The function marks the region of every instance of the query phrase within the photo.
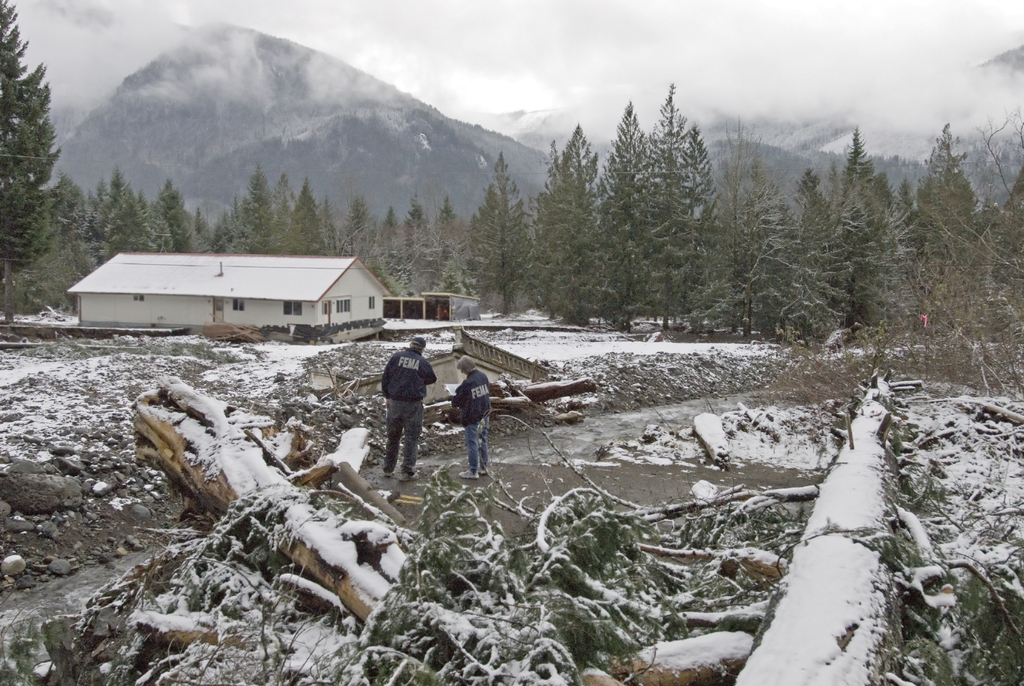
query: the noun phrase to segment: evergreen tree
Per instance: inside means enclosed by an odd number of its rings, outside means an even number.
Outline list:
[[[149,204],[141,190],[137,195],[124,179],[119,169],[115,167],[105,196],[99,199],[100,209],[98,214],[105,242],[105,258],[108,259],[122,252],[152,252],[156,246],[151,219]]]
[[[517,298],[524,289],[530,251],[525,209],[516,184],[509,176],[503,153],[499,153],[494,169],[493,179],[486,190],[484,202],[480,205],[471,220],[471,230],[476,243],[475,247],[479,281],[483,290],[500,296],[502,312],[506,314],[512,311]]]
[[[909,244],[913,251],[912,272],[916,279],[914,292],[919,311],[929,314],[932,325],[946,326],[949,330],[968,331],[981,325],[988,309],[980,303],[1002,299],[997,294],[1015,279],[1015,270],[1006,271],[999,266],[1004,263],[1002,246],[1014,244],[998,240],[995,235],[1001,222],[997,212],[979,211],[979,202],[964,169],[968,154],[958,152],[960,141],[952,136],[950,125],[946,124],[936,141],[928,163],[928,173],[918,187],[913,222],[909,224]]]
[[[346,216],[344,228],[345,239],[339,254],[348,255],[357,255],[356,246],[369,239],[373,229],[373,221],[368,204],[363,196],[357,195],[351,200]]]
[[[834,276],[832,287],[838,296],[832,307],[841,314],[843,327],[851,327],[856,324],[875,325],[897,306],[894,280],[904,255],[905,230],[904,217],[884,173],[875,174],[873,164],[867,155],[859,130],[855,130],[852,144],[839,182],[834,186],[838,192],[830,251],[834,261],[830,271]]]
[[[325,254],[320,228],[320,211],[316,200],[313,194],[309,179],[306,177],[298,195],[295,199],[289,222],[289,226],[284,248],[285,254],[304,255],[320,255]]]
[[[58,152],[53,150],[55,134],[49,118],[50,96],[49,85],[44,82],[45,69],[41,64],[30,72],[23,62],[28,45],[21,40],[15,8],[9,0],[0,0],[0,257],[4,264],[5,301],[4,308],[6,322],[13,323],[15,307],[14,290],[14,268],[27,266],[48,248],[50,196],[46,189]]]
[[[269,186],[267,177],[258,163],[248,182],[247,195],[241,202],[238,217],[244,239],[236,242],[236,248],[244,248],[245,252],[256,254],[276,254],[279,249],[279,237],[275,231],[274,195]]]
[[[387,229],[395,229],[398,225],[397,216],[393,206],[389,206],[384,219],[382,222],[382,226]]]
[[[437,224],[444,226],[445,225],[451,225],[457,220],[457,215],[451,203],[449,196],[445,194],[443,201],[442,206],[438,212]]]
[[[713,169],[707,149],[698,126],[694,124],[687,130],[683,159],[685,173],[683,179],[685,190],[685,211],[687,216],[697,223],[698,227],[710,225],[713,215],[715,203],[715,187]]]
[[[100,257],[99,261],[105,261],[114,253],[110,253],[107,246],[108,238],[107,233],[116,209],[123,201],[124,196],[129,187],[119,167],[115,166],[112,172],[109,184],[102,180],[97,185],[94,197],[97,219],[97,227],[96,234],[97,242],[101,247]]]
[[[222,212],[214,224],[210,237],[208,248],[210,252],[220,254],[243,253],[249,244],[247,228],[243,223],[242,217],[243,213],[242,204],[236,196],[230,209]]]
[[[469,257],[471,251],[468,221],[457,215],[449,198],[446,194],[436,219],[430,227],[429,256],[428,270],[429,274],[428,287],[443,292],[451,292],[475,296],[476,290],[475,283],[470,272]]]
[[[577,126],[561,154],[552,142],[545,186],[536,199],[535,228],[537,242],[535,280],[541,304],[553,315],[563,317],[569,324],[586,325],[598,312],[596,268],[599,263],[597,186],[598,166],[597,154],[593,153],[581,127]]]
[[[730,135],[728,156],[723,164],[722,181],[717,195],[719,203],[718,226],[720,255],[727,261],[720,275],[719,296],[719,312],[734,330],[741,329],[744,337],[750,337],[755,327],[762,329],[777,323],[782,305],[780,293],[783,277],[778,259],[782,236],[789,222],[788,206],[778,184],[764,168],[758,144],[748,139],[741,129],[735,138]]]
[[[784,236],[778,258],[786,266],[781,287],[784,301],[778,319],[778,327],[799,339],[822,338],[835,330],[839,323],[839,314],[833,307],[839,298],[830,285],[836,280],[830,270],[834,267],[830,234],[833,223],[832,208],[821,187],[821,179],[813,170],[807,169],[798,183],[795,201],[797,216]]]
[[[26,268],[18,271],[20,287],[16,296],[17,309],[23,311],[38,311],[46,307],[69,309],[74,306],[74,300],[67,295],[66,290],[90,273],[97,266],[91,256],[85,241],[91,219],[91,215],[85,194],[67,175],[61,174],[50,191],[52,197],[51,226],[52,241],[49,250]]]
[[[634,318],[641,313],[649,311],[652,305],[650,274],[655,253],[651,216],[649,143],[639,125],[632,103],[629,103],[617,128],[617,135],[607,159],[599,186],[600,204],[600,244],[603,249],[603,259],[598,270],[602,277],[600,294],[605,317],[615,326],[628,331]]]
[[[928,174],[919,185],[917,193],[917,215],[909,236],[911,245],[920,258],[926,259],[930,257],[945,260],[962,257],[974,253],[970,248],[976,237],[974,224],[977,199],[963,168],[968,154],[956,152],[960,141],[952,136],[950,126],[946,124],[932,151],[928,164]]]
[[[206,217],[198,207],[191,218],[192,230],[195,248],[199,252],[211,252],[212,230]]]
[[[173,185],[169,178],[158,194],[152,208],[152,214],[155,234],[160,234],[165,238],[162,242],[165,247],[164,251],[179,253],[190,253],[195,249],[192,219],[186,209],[183,196]]]
[[[287,175],[282,173],[272,193],[272,237],[271,244],[275,254],[285,253],[300,254],[305,253],[305,246],[301,240],[290,246],[288,245],[292,223],[295,195],[290,185]]]
[[[346,255],[345,245],[347,240],[344,227],[337,219],[333,206],[330,201],[329,197],[325,196],[319,204],[318,219],[319,242],[325,255]]]
[[[698,285],[700,245],[712,217],[714,182],[710,160],[699,129],[695,125],[686,130],[686,118],[680,114],[674,103],[675,88],[673,84],[661,109],[661,117],[650,137],[650,180],[652,233],[656,241],[652,258],[652,303],[661,313],[667,329],[669,317],[690,313],[694,306],[694,300]]]

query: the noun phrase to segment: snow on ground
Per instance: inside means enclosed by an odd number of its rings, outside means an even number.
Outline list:
[[[834,443],[824,430],[832,419],[815,408],[782,408],[772,407],[753,410],[739,403],[739,409],[723,413],[721,418],[725,433],[725,444],[731,465],[758,463],[778,468],[814,471],[824,468],[834,454]],[[705,455],[694,434],[692,424],[671,427],[660,424],[649,424],[633,439],[608,442],[600,452],[601,459],[652,465],[693,465],[704,460]]]
[[[31,350],[0,351],[0,456],[48,459],[48,453],[26,436],[75,440],[74,427],[97,424],[116,427],[126,438],[131,436],[131,401],[162,376],[179,376],[234,404],[273,406],[286,382],[296,380],[314,363],[342,364],[364,352],[362,373],[405,341],[327,346],[219,345],[197,337],[150,339],[125,336],[108,341],[47,344]],[[1019,567],[1021,504],[1024,499],[1024,428],[982,412],[977,398],[934,399],[922,395],[909,400],[895,429],[903,443],[900,479],[909,480],[898,511],[908,540],[916,544],[927,567],[906,570],[923,595],[927,579],[947,577],[962,590],[973,577],[951,563],[969,562],[996,577],[995,589],[1024,598]],[[740,363],[773,365],[774,346],[667,343],[633,339],[618,333],[510,330],[506,321],[485,335],[489,341],[520,355],[551,362],[556,372],[575,375],[591,370],[610,396],[650,385],[655,371],[696,386],[699,377],[726,378]],[[730,460],[809,470],[825,468],[840,449],[828,430],[836,419],[820,408],[754,408],[739,406],[720,415]],[[782,645],[802,640],[800,631],[845,589],[865,587],[858,595],[874,603],[879,594],[865,582],[879,558],[858,542],[841,543],[816,535],[821,546],[843,545],[843,550],[820,550],[809,565],[794,559],[791,587],[804,582],[816,592],[792,600],[791,627],[779,640]],[[635,438],[608,443],[599,458],[653,465],[679,465],[701,459],[691,426],[637,425]],[[964,621],[954,601],[928,602],[937,589],[932,587],[920,613],[939,628],[929,635],[928,621],[907,624],[947,652],[959,669],[984,675],[975,656],[986,646],[970,644],[971,634],[956,623]],[[844,647],[826,635],[815,667],[835,666],[846,675],[829,683],[862,683],[849,656],[867,649],[855,641]],[[428,353],[444,352],[451,343],[451,331],[428,332]],[[896,678],[924,684],[909,657]],[[864,619],[846,604],[832,611],[853,623]],[[1021,413],[1024,407],[1005,399],[987,401]],[[853,477],[832,489],[844,493],[856,493]],[[856,436],[858,448],[868,445],[875,426]],[[828,575],[814,564],[844,558],[847,564],[827,567]],[[924,497],[924,488],[932,481],[939,483],[930,499]],[[120,444],[122,459],[134,459],[128,444]],[[823,508],[817,519],[838,520]],[[698,360],[698,366],[684,366],[682,359]],[[622,373],[626,361],[633,365],[629,375]],[[659,396],[637,392],[645,401]],[[833,512],[847,511],[842,500]],[[807,546],[796,553],[807,558]]]
[[[497,329],[486,337],[488,341],[524,358],[553,362],[562,362],[618,354],[645,356],[664,354],[698,354],[721,353],[737,356],[766,354],[775,347],[742,343],[690,343],[640,340],[623,334],[613,332],[565,331],[518,331],[513,328]]]
[[[301,373],[303,360],[324,351],[323,347],[271,344],[236,346],[219,346],[197,336],[153,339],[124,336],[108,341],[60,342],[29,350],[0,352],[0,386],[7,396],[0,406],[0,453],[7,451],[11,457],[26,457],[23,452],[32,452],[32,443],[11,444],[11,435],[42,437],[63,434],[74,427],[114,424],[126,436],[131,436],[131,402],[163,376],[175,376],[204,381],[203,386],[228,392],[232,400],[264,397],[272,390],[279,375],[289,378]]]

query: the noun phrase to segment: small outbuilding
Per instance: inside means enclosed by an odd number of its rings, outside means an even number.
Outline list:
[[[389,319],[422,319],[438,321],[456,321],[481,320],[479,298],[460,294],[436,292],[423,292],[420,297],[388,297],[384,299],[384,318]]]
[[[269,338],[338,341],[364,337],[383,329],[383,300],[390,292],[358,257],[338,257],[141,253],[120,253],[67,291],[76,296],[80,322],[82,326],[188,328],[198,331],[216,324],[255,327]]]

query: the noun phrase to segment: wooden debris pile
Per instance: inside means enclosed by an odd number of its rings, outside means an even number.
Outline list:
[[[138,456],[165,472],[191,509],[222,515],[239,496],[261,489],[275,488],[283,492],[303,486],[320,487],[349,460],[359,465],[367,452],[365,430],[352,430],[342,440],[339,450],[304,470],[292,470],[310,461],[309,440],[298,421],[285,427],[290,439],[280,443],[287,451],[282,457],[263,439],[275,433],[266,418],[249,415],[219,401],[198,394],[178,379],[168,379],[157,389],[140,395],[136,403],[137,418],[135,423]],[[389,569],[380,562],[383,556],[405,559],[393,535],[377,531],[372,554],[349,558],[333,555],[332,549],[356,549],[370,535],[366,529],[351,534],[351,525],[317,523],[309,506],[296,506],[284,515],[290,534],[280,550],[302,570],[325,587],[335,591],[347,608],[363,619],[396,576],[397,568]],[[373,513],[380,513],[369,503],[365,504]],[[361,499],[350,490],[347,496]],[[368,576],[379,578],[365,582]]]
[[[243,325],[220,322],[208,323],[204,325],[202,333],[208,338],[219,341],[238,343],[260,343],[269,341],[260,331],[258,327],[251,325]]]

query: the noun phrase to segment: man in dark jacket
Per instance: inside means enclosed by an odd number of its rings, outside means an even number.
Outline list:
[[[399,476],[400,480],[407,481],[419,478],[415,469],[418,441],[422,430],[423,412],[423,399],[426,395],[426,386],[436,382],[436,376],[430,364],[422,354],[426,344],[422,337],[413,337],[407,349],[395,353],[389,360],[382,374],[381,385],[383,394],[387,400],[387,447],[383,469],[385,476],[392,476],[396,467],[399,443],[404,433],[402,470]]]
[[[462,356],[457,363],[457,369],[468,376],[459,386],[451,403],[461,410],[461,421],[464,427],[468,457],[469,469],[458,475],[465,479],[478,479],[480,475],[487,475],[488,459],[487,440],[490,408],[489,381],[486,375],[476,368],[474,360],[467,356]]]

